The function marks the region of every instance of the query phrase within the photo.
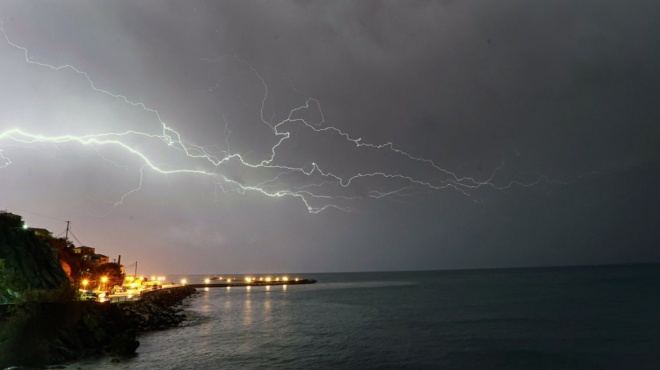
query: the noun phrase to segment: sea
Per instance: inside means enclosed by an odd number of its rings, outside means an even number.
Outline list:
[[[261,287],[201,288],[200,294],[186,301],[184,307],[188,320],[182,327],[141,334],[137,355],[128,358],[100,357],[69,364],[70,369],[492,369],[660,369],[660,265],[613,266],[437,271],[294,274],[288,276],[317,279],[317,284]],[[188,283],[201,282],[212,275],[188,275]]]

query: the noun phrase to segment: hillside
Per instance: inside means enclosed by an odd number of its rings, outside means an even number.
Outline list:
[[[30,230],[23,229],[22,220],[5,217],[0,217],[0,303],[12,303],[20,300],[28,292],[36,292],[58,288],[65,284],[69,284],[68,278],[48,246],[40,241]]]

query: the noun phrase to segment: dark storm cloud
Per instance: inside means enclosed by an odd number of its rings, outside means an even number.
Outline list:
[[[155,2],[54,4],[7,2],[0,7],[0,18],[13,41],[28,48],[34,59],[57,65],[70,63],[92,75],[97,86],[145,103],[193,143],[262,160],[276,141],[258,114],[264,88],[249,68],[254,68],[269,84],[268,116],[280,121],[307,96],[318,99],[325,122],[369,143],[391,143],[415,156],[431,159],[441,167],[483,181],[503,162],[492,183],[503,186],[513,181],[528,183],[544,175],[549,180],[532,187],[514,186],[503,191],[486,187],[467,196],[452,189],[439,191],[380,178],[360,179],[346,189],[321,184],[324,179],[293,175],[266,187],[273,190],[311,186],[325,194],[359,198],[343,202],[355,211],[349,214],[333,210],[310,216],[298,200],[222,192],[218,185],[189,176],[161,176],[148,172],[144,175],[145,188],[114,209],[118,197],[139,184],[139,172],[129,156],[103,147],[101,154],[129,168],[124,170],[99,159],[93,149],[68,147],[10,150],[13,143],[0,142],[13,166],[1,169],[3,202],[10,206],[68,218],[72,215],[112,213],[94,222],[79,220],[90,239],[113,254],[124,253],[128,245],[144,248],[135,257],[143,260],[155,250],[168,252],[153,263],[174,272],[202,270],[331,270],[398,269],[651,261],[660,259],[653,249],[658,235],[650,229],[659,216],[653,208],[653,185],[658,179],[660,109],[653,99],[659,95],[658,5],[652,1],[617,2],[429,1],[331,1]],[[152,116],[136,108],[95,93],[79,78],[25,65],[18,52],[2,44],[3,85],[0,133],[18,122],[46,133],[63,130],[159,129]],[[281,147],[278,160],[310,170],[312,161],[344,176],[369,170],[403,174],[441,185],[447,176],[421,164],[384,151],[361,150],[332,133],[317,133],[292,125],[286,129],[295,138]],[[243,183],[265,181],[275,175],[246,169],[233,163],[222,169],[225,175]],[[135,141],[135,146],[164,156],[170,166],[185,164],[150,141]],[[365,200],[372,192],[402,189],[401,196]],[[313,105],[299,115],[319,123],[320,109]],[[61,202],[47,195],[55,188]],[[183,265],[173,265],[168,259],[181,259]],[[44,161],[42,151],[57,159]],[[210,256],[200,262],[194,253]]]
[[[622,154],[636,160],[653,154],[647,139],[658,114],[650,100],[656,94],[658,53],[653,47],[658,29],[653,19],[657,7],[651,2],[637,2],[625,7],[613,2],[574,4],[568,2],[541,4],[510,1],[497,3],[475,2],[324,2],[304,3],[275,2],[214,5],[203,26],[218,32],[209,39],[216,44],[262,66],[273,67],[290,77],[304,91],[310,91],[332,110],[331,123],[378,142],[394,140],[407,148],[424,149],[423,153],[457,167],[462,162],[480,161],[489,166],[491,157],[522,155],[532,159],[528,166],[538,170],[538,160],[562,163],[577,157],[582,161],[570,169],[570,176],[600,166],[607,162],[616,163]],[[540,169],[564,176],[553,162]]]

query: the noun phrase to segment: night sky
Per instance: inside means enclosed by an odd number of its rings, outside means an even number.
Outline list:
[[[151,274],[307,272],[442,269],[660,262],[660,21],[660,4],[656,1],[240,1],[145,1],[0,2],[0,208],[22,215],[30,225],[62,234],[68,219],[79,242],[126,264],[139,260],[140,271]]]

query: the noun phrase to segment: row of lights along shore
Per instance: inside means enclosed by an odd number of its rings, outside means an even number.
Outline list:
[[[288,276],[278,277],[274,277],[267,276],[269,277],[247,277],[243,278],[244,283],[269,282],[287,282],[291,281]],[[218,277],[213,280],[224,281],[228,283],[234,282],[237,283],[241,282],[241,278],[233,278],[229,277],[225,278],[221,277]],[[205,284],[210,284],[212,279],[210,278],[205,278],[204,281]],[[187,283],[187,279],[181,279],[180,282],[185,285]],[[297,278],[294,278],[293,281],[297,282],[301,279]]]

